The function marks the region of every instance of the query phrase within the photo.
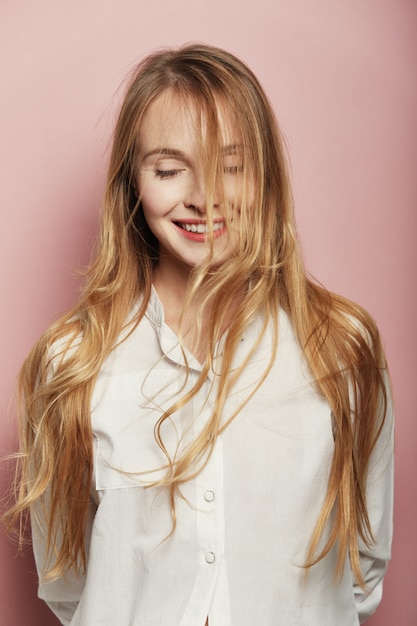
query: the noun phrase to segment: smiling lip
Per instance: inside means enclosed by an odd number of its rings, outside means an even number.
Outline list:
[[[179,229],[182,235],[186,238],[196,242],[207,242],[209,230],[205,221],[191,220],[186,221],[180,221],[174,222],[175,226]],[[213,237],[216,238],[220,237],[226,230],[225,222],[221,220],[218,220],[213,223]]]

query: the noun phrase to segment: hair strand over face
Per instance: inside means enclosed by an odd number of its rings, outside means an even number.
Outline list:
[[[225,51],[205,45],[189,45],[179,49],[159,51],[143,60],[132,74],[115,129],[104,201],[102,224],[94,261],[86,275],[85,285],[76,307],[44,333],[25,362],[20,376],[21,449],[18,474],[20,490],[6,517],[10,525],[28,508],[35,511],[42,500],[48,511],[48,545],[52,556],[50,577],[57,576],[71,568],[79,571],[86,564],[85,541],[93,463],[90,406],[93,385],[105,358],[144,315],[151,293],[154,268],[158,262],[158,243],[144,220],[135,173],[138,156],[138,136],[145,113],[159,96],[168,91],[181,101],[201,112],[200,138],[206,175],[208,206],[212,205],[219,174],[220,128],[219,111],[223,112],[241,144],[244,167],[244,196],[239,235],[233,256],[214,271],[209,262],[194,270],[185,306],[197,295],[202,307],[210,306],[211,314],[202,373],[193,390],[177,401],[158,422],[155,433],[157,443],[164,449],[162,426],[174,411],[188,403],[200,388],[213,364],[215,347],[222,334],[223,316],[238,295],[241,301],[226,334],[215,407],[210,421],[181,458],[167,459],[167,473],[162,483],[169,489],[175,523],[175,494],[207,461],[223,428],[222,413],[225,401],[246,364],[233,371],[233,358],[243,332],[256,316],[263,316],[265,323],[253,346],[253,353],[260,342],[270,319],[275,320],[275,343],[271,351],[271,365],[278,347],[277,308],[287,311],[319,389],[328,401],[334,416],[336,436],[327,494],[306,559],[309,568],[337,544],[339,574],[348,554],[358,583],[365,585],[359,566],[358,537],[368,543],[372,540],[365,491],[369,460],[384,419],[384,358],[377,329],[364,310],[308,281],[296,237],[284,145],[272,108],[255,76],[240,60]],[[328,526],[328,541],[321,551],[317,549]],[[129,312],[136,311],[133,321]]]

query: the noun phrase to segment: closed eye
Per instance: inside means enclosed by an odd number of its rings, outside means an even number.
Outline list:
[[[224,172],[226,173],[235,174],[242,172],[243,172],[243,166],[225,166],[224,168]]]
[[[155,176],[160,178],[163,179],[168,178],[172,178],[176,176],[183,171],[185,170],[181,169],[177,169],[161,170],[157,169],[155,172]]]

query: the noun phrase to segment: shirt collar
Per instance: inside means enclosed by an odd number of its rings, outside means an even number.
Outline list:
[[[201,371],[201,365],[195,357],[185,348],[182,350],[177,336],[174,332],[165,322],[164,308],[153,285],[146,313],[145,314],[153,327],[157,335],[161,349],[166,358],[179,365],[184,366],[188,365],[189,368],[197,371]]]
[[[161,328],[165,323],[163,306],[153,285],[152,285],[150,297],[146,313],[146,316],[154,327]]]

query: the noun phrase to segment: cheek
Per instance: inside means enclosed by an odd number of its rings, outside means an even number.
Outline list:
[[[150,217],[161,217],[175,207],[181,200],[181,190],[179,185],[172,182],[174,181],[155,181],[155,183],[149,183],[141,189],[141,201],[144,213],[148,213]]]
[[[240,215],[242,211],[250,213],[254,203],[255,195],[253,186],[251,185],[244,188],[243,184],[236,181],[234,183],[230,182],[225,187],[225,194],[226,204],[228,204],[228,208],[231,212],[231,217],[236,219],[236,215]]]
[[[142,207],[145,217],[148,221],[161,216],[164,214],[165,209],[167,202],[165,196],[157,189],[153,189],[152,186],[147,186],[141,193],[141,201]]]

